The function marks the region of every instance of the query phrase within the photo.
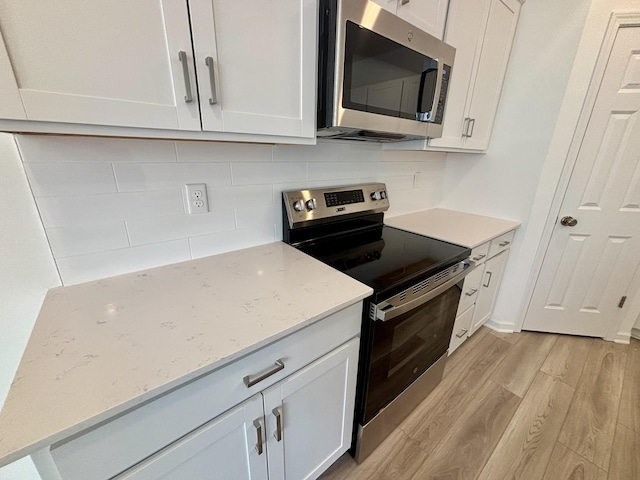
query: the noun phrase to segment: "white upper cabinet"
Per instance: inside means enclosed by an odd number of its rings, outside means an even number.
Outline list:
[[[195,78],[187,76],[193,99],[190,103],[185,102],[187,91],[183,69],[194,70],[187,6],[185,2],[169,0],[114,0],[99,3],[76,0],[45,2],[34,0],[0,0],[0,26],[22,103],[28,120],[183,130],[200,130],[200,123]],[[8,74],[3,67],[2,80]],[[184,51],[182,64],[179,53]]]
[[[0,119],[25,119],[52,123],[29,127],[29,121],[18,126],[22,131],[127,135],[127,130],[99,129],[94,126],[172,130],[164,135],[148,130],[148,136],[179,138],[273,141],[278,137],[315,139],[315,117],[317,6],[315,0],[250,0],[243,2],[219,0],[114,0],[107,2],[12,0],[0,0],[0,27],[4,43],[0,43],[0,86],[3,92],[0,108]],[[174,131],[193,131],[199,134],[179,134]],[[147,136],[139,129],[131,135]],[[0,127],[16,129],[4,122]],[[215,137],[202,131],[220,134]]]
[[[449,0],[370,0],[379,5],[386,10],[394,14],[426,32],[442,40],[447,16],[447,11]]]
[[[237,2],[222,0],[189,0],[198,79],[200,91],[203,129],[208,131],[313,137],[315,133],[316,39],[317,7],[315,0],[284,0]]]

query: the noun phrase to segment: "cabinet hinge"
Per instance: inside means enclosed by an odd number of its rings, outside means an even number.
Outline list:
[[[618,308],[623,308],[624,304],[625,304],[627,297],[628,296],[622,296],[622,297],[618,305]]]

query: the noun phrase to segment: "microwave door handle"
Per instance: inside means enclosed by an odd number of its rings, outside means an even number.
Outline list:
[[[438,106],[441,89],[443,78],[443,66],[442,62],[438,59],[436,59],[437,65],[437,78],[436,87],[432,104],[431,110],[430,121],[433,121],[435,118]]]

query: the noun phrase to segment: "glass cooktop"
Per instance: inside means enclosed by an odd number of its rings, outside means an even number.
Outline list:
[[[470,255],[471,249],[465,247],[387,226],[382,225],[364,233],[353,234],[301,247],[302,251],[339,270],[374,289],[376,297],[381,298],[395,293],[459,261],[466,259]]]

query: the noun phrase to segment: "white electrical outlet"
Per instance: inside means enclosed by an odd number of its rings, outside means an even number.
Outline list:
[[[188,214],[192,214],[205,213],[209,211],[206,188],[206,184],[186,184],[184,190],[185,207]]]

